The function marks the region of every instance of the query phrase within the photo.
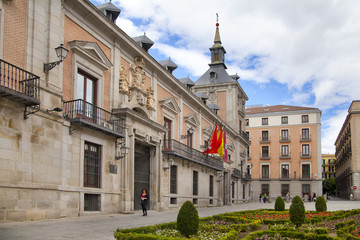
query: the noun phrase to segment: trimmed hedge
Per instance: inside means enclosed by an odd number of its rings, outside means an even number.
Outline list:
[[[182,206],[178,214],[177,219],[177,228],[181,234],[187,237],[187,238],[191,235],[196,235],[198,231],[199,227],[199,218],[198,213],[196,208],[191,201],[186,201]]]
[[[285,203],[282,197],[280,196],[278,196],[275,203],[275,211],[284,211],[285,209]]]
[[[304,204],[302,200],[299,196],[295,196],[292,201],[292,203],[289,210],[290,217],[290,221],[295,225],[298,227],[302,225],[305,221],[305,208]]]
[[[317,198],[315,204],[315,208],[317,212],[326,212],[327,210],[327,204],[324,198],[325,197],[320,196],[318,197]]]

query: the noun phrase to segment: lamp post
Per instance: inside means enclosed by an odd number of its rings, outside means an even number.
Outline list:
[[[44,63],[43,70],[46,73],[55,67],[55,66],[60,64],[67,55],[67,54],[69,51],[69,50],[65,48],[63,44],[61,44],[56,48],[55,49],[57,57],[61,60],[57,61],[48,63]]]
[[[128,154],[129,148],[130,147],[127,147],[124,143],[120,148],[119,154],[116,156],[115,155],[115,160],[119,160],[123,158]]]

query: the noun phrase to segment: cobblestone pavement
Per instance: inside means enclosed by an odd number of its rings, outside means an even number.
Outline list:
[[[141,212],[137,212],[130,214],[102,215],[73,218],[25,222],[0,223],[0,240],[53,240],[75,239],[76,240],[114,240],[113,233],[117,228],[130,228],[174,221],[176,221],[178,210],[170,210],[172,211],[161,212],[149,211],[147,216],[143,217]],[[252,202],[237,205],[207,208],[198,208],[199,216],[204,217],[222,213],[254,209],[267,208],[273,208],[275,203],[268,203]],[[328,211],[345,210],[360,208],[360,201],[328,201],[327,205]],[[315,202],[305,203],[305,210],[315,210]],[[286,202],[286,208],[290,208],[290,204]]]

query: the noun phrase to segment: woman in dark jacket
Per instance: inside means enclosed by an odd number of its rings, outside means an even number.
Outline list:
[[[146,189],[144,187],[142,190],[141,199],[141,203],[143,214],[143,216],[147,216],[147,207],[149,196],[149,195]]]

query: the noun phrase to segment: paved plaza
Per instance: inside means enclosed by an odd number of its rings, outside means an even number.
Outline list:
[[[4,223],[0,224],[0,240],[53,240],[75,239],[78,240],[113,240],[113,232],[118,228],[130,228],[174,221],[176,221],[178,210],[162,212],[149,211],[148,216],[144,217],[140,211],[133,214],[126,214],[106,215],[92,216],[73,218],[49,220],[29,222],[20,222]],[[198,208],[199,216],[204,217],[222,213],[246,210],[266,208],[274,208],[274,203],[267,203],[253,202],[238,205],[206,208]],[[360,208],[360,201],[333,201],[329,200],[327,203],[328,211],[345,210]],[[305,210],[315,210],[315,202],[305,203]],[[290,207],[290,203],[286,203],[286,209]]]

